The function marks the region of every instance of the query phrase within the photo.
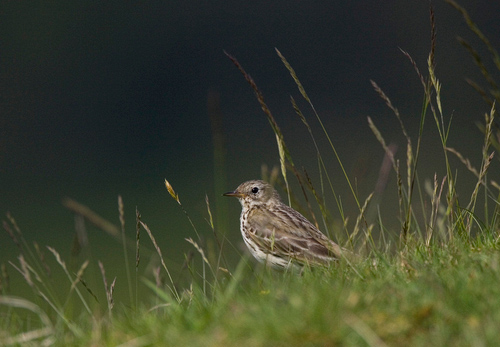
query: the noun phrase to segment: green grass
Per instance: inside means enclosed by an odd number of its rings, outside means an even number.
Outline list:
[[[359,264],[356,269],[361,275],[343,265],[325,271],[307,272],[302,276],[262,273],[255,276],[241,275],[234,292],[221,292],[215,302],[199,301],[200,293],[194,293],[190,303],[182,304],[182,309],[166,308],[153,313],[143,312],[137,317],[121,320],[108,337],[110,343],[122,343],[138,336],[160,343],[196,345],[230,345],[239,344],[247,346],[266,345],[384,345],[426,344],[439,345],[468,345],[478,343],[494,344],[498,339],[498,324],[500,317],[500,302],[494,299],[500,294],[500,256],[491,245],[482,243],[472,250],[468,245],[426,248],[405,256],[382,256]]]
[[[500,319],[500,302],[494,299],[500,295],[500,259],[495,240],[485,239],[471,243],[456,242],[452,245],[428,247],[415,245],[413,252],[394,256],[384,254],[356,265],[356,272],[344,263],[327,270],[307,271],[301,275],[273,273],[264,270],[252,273],[244,263],[231,279],[224,283],[212,299],[208,299],[199,286],[183,293],[183,301],[178,304],[172,299],[164,300],[168,305],[155,308],[145,305],[134,310],[119,305],[114,310],[112,318],[82,316],[74,322],[82,333],[80,337],[69,329],[59,328],[53,334],[58,344],[101,345],[116,345],[128,342],[132,345],[241,345],[245,346],[288,345],[407,345],[473,345],[479,343],[494,345],[498,339],[498,323]],[[25,323],[11,317],[9,332],[21,331]]]
[[[291,98],[291,105],[308,130],[316,152],[320,180],[314,183],[307,171],[297,168],[281,130],[258,87],[235,58],[228,55],[250,84],[276,136],[281,162],[281,179],[275,169],[267,178],[282,186],[291,204],[300,209],[347,247],[352,247],[362,256],[360,261],[351,264],[343,260],[327,269],[306,269],[300,274],[274,271],[258,266],[244,256],[233,266],[226,256],[226,250],[231,247],[214,220],[207,196],[207,217],[214,239],[204,243],[182,202],[182,197],[166,179],[166,188],[188,220],[197,238],[187,240],[201,260],[195,264],[188,254],[184,262],[189,278],[181,284],[163,257],[162,248],[137,210],[135,237],[127,236],[123,213],[124,202],[119,198],[120,228],[104,220],[88,208],[70,200],[64,204],[79,216],[100,227],[123,245],[124,264],[132,263],[130,250],[134,251],[135,268],[124,265],[127,280],[118,284],[106,274],[106,264],[99,262],[101,287],[92,287],[87,281],[89,262],[69,266],[56,249],[43,249],[28,242],[12,216],[8,215],[3,225],[21,254],[17,261],[2,265],[0,279],[0,344],[111,345],[143,346],[152,345],[252,346],[339,345],[371,346],[398,345],[496,345],[500,337],[500,245],[498,184],[487,177],[493,162],[491,147],[500,148],[495,138],[495,102],[500,94],[494,89],[488,94],[475,83],[470,83],[492,107],[479,128],[484,132],[484,142],[479,144],[481,165],[477,170],[457,150],[448,147],[448,138],[453,132],[452,121],[440,99],[441,87],[435,67],[435,21],[431,9],[431,49],[424,73],[408,53],[402,52],[409,60],[422,84],[420,123],[416,138],[410,138],[402,117],[390,97],[372,80],[373,87],[394,114],[407,143],[405,155],[397,157],[371,117],[367,122],[386,157],[385,168],[396,176],[396,185],[385,189],[396,189],[399,203],[397,213],[402,225],[395,231],[388,230],[376,206],[377,196],[383,193],[378,184],[373,193],[363,197],[358,196],[352,180],[343,167],[341,156],[292,66],[278,50],[278,55],[294,80],[316,123],[330,145],[327,149],[318,147],[312,124],[295,99]],[[418,174],[420,164],[427,159],[419,148],[430,123],[435,127],[441,144],[444,177],[436,177],[427,188]],[[357,218],[349,220],[324,163],[333,157],[339,163],[347,186],[355,201]],[[463,187],[458,185],[451,157],[457,157],[475,178],[471,194],[466,198],[461,195]],[[468,25],[486,46],[495,63],[498,56],[489,42],[469,18],[467,12],[451,0],[446,0],[463,14]],[[8,288],[8,277],[21,276],[34,295],[15,298],[16,288]],[[469,50],[490,85],[493,78],[480,62],[471,47],[462,40],[462,44]],[[153,274],[140,272],[140,264],[157,258]],[[129,300],[118,303],[114,297],[117,290],[125,291]],[[325,196],[334,196],[336,203],[335,211],[326,207]],[[55,281],[50,272],[58,272],[66,278],[64,283]],[[478,204],[484,205],[485,217],[477,216]],[[294,178],[301,190],[290,190]],[[321,215],[315,217],[313,203],[317,204]],[[387,177],[380,175],[380,186],[385,186]]]

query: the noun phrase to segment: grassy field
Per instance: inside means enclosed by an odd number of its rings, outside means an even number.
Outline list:
[[[291,273],[274,273],[264,269],[252,271],[244,258],[232,275],[221,278],[209,288],[210,296],[203,292],[202,286],[194,285],[181,293],[178,302],[170,292],[151,287],[157,294],[156,303],[142,304],[134,309],[118,303],[110,312],[84,311],[71,320],[50,312],[44,313],[36,304],[5,296],[0,301],[10,308],[2,315],[2,331],[8,331],[10,337],[2,336],[2,343],[29,341],[40,341],[62,345],[124,345],[131,346],[162,345],[232,345],[255,346],[278,345],[419,345],[494,345],[499,339],[500,303],[497,299],[500,294],[500,259],[496,238],[490,235],[469,242],[458,239],[448,244],[428,247],[417,240],[396,255],[373,254],[366,260],[353,266],[342,263],[327,269],[306,270],[301,276]],[[19,312],[21,307],[33,311],[28,319]]]
[[[94,337],[86,335],[85,343],[107,341],[110,345],[138,339],[136,345],[151,343],[182,345],[243,345],[247,346],[270,345],[408,345],[494,345],[498,339],[498,323],[500,319],[500,303],[496,299],[500,293],[500,259],[495,247],[495,240],[483,240],[474,244],[459,242],[443,247],[415,247],[412,251],[396,256],[378,255],[352,268],[344,264],[323,271],[305,272],[302,277],[292,274],[252,273],[245,267],[218,290],[214,299],[209,301],[199,289],[187,294],[183,303],[150,312],[141,309],[139,315],[121,314],[110,329],[92,329]]]
[[[119,200],[121,227],[115,227],[84,206],[68,199],[65,206],[122,242],[127,285],[121,287],[131,298],[126,302],[115,302],[115,279],[107,277],[105,264],[98,263],[104,293],[86,283],[87,260],[72,270],[56,249],[41,250],[38,244],[25,240],[13,217],[8,215],[2,225],[20,251],[21,257],[0,269],[0,345],[112,345],[135,346],[161,345],[240,346],[350,345],[361,346],[408,345],[496,345],[500,338],[500,318],[499,185],[488,177],[490,166],[499,162],[492,154],[499,149],[499,133],[495,124],[495,102],[500,95],[497,88],[487,92],[471,83],[492,107],[480,127],[484,134],[484,142],[478,144],[481,166],[477,169],[457,151],[447,146],[448,137],[453,130],[451,117],[443,112],[440,83],[435,68],[435,22],[431,9],[431,50],[424,70],[404,51],[422,84],[422,106],[420,126],[417,138],[410,138],[397,108],[376,82],[372,81],[374,89],[395,115],[395,120],[407,140],[404,158],[397,158],[372,119],[368,118],[368,123],[386,156],[375,192],[367,197],[359,197],[343,167],[335,146],[293,68],[278,50],[278,55],[289,72],[330,144],[330,148],[318,148],[308,120],[295,100],[291,99],[292,106],[310,133],[314,144],[322,181],[313,184],[306,172],[296,167],[279,127],[256,84],[235,58],[227,54],[251,86],[275,133],[281,159],[281,168],[266,178],[283,187],[291,202],[304,200],[317,204],[320,215],[315,216],[342,244],[362,255],[356,263],[342,260],[328,268],[305,269],[300,273],[278,272],[259,266],[243,255],[239,263],[231,266],[225,259],[222,234],[212,220],[212,213],[207,199],[207,212],[214,236],[210,248],[199,236],[195,225],[191,223],[197,238],[188,240],[200,261],[195,266],[187,254],[185,264],[190,277],[180,286],[165,262],[161,248],[155,241],[154,233],[136,212],[137,233],[135,239],[124,235],[123,203]],[[426,121],[436,127],[446,176],[432,178],[428,187],[418,175],[419,161],[424,159],[420,150]],[[349,221],[344,215],[342,201],[338,198],[324,163],[326,157],[338,160],[357,207],[357,220]],[[401,224],[396,233],[386,230],[383,217],[372,208],[381,189],[395,189],[399,202],[398,216]],[[451,165],[450,157],[458,157],[462,165],[476,177],[471,194],[464,198],[456,179],[456,168]],[[500,60],[495,50],[470,19],[465,11],[453,2],[448,1],[463,14],[469,26],[489,51],[500,72]],[[20,275],[32,291],[32,296],[17,297],[13,288],[8,289],[8,279]],[[137,273],[138,260],[154,256],[158,261],[154,276]],[[322,197],[328,194],[335,197],[340,221],[334,224]],[[166,179],[166,188],[190,221],[189,215],[181,203],[182,191],[177,192]],[[305,196],[297,196],[288,189],[292,179],[297,181]],[[395,187],[386,187],[387,175],[391,171],[397,178]],[[48,276],[50,272],[59,272],[66,279],[63,284]],[[481,69],[487,81],[493,80],[492,73]],[[484,209],[484,216],[477,216],[478,205]],[[374,212],[376,217],[371,223],[366,214]],[[153,245],[149,251],[142,246],[145,242]],[[473,56],[474,51],[469,44],[463,43]],[[478,57],[475,62],[482,68]]]

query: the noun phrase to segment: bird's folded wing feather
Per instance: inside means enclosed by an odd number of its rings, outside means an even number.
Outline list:
[[[323,263],[327,263],[335,258],[337,259],[341,257],[343,252],[342,248],[329,239],[323,234],[311,223],[307,219],[291,208],[285,208],[277,210],[270,210],[262,209],[251,218],[255,228],[250,235],[257,243],[266,244],[268,249],[272,249],[277,252],[285,252],[300,261],[313,261]]]

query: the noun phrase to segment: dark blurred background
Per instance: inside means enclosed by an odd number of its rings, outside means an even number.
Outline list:
[[[164,177],[170,181],[201,235],[211,237],[204,197],[209,196],[219,232],[227,232],[236,249],[240,241],[238,221],[240,208],[236,200],[221,201],[220,195],[246,180],[260,177],[262,163],[271,167],[280,163],[275,137],[250,87],[222,50],[234,55],[256,81],[282,130],[296,164],[308,170],[315,184],[320,185],[314,149],[306,130],[292,108],[288,97],[293,95],[312,126],[352,225],[357,212],[335,159],[313,115],[273,48],[277,47],[295,69],[323,121],[362,200],[374,189],[384,152],[368,127],[366,117],[370,115],[388,142],[398,144],[400,158],[405,153],[405,141],[395,117],[371,87],[370,79],[376,81],[399,109],[411,137],[416,140],[423,96],[422,86],[410,62],[398,49],[408,51],[426,76],[430,40],[429,1],[289,1],[222,2],[154,1],[139,2],[117,1],[3,1],[0,10],[0,214],[12,213],[27,240],[55,247],[65,259],[70,259],[75,231],[74,214],[62,206],[63,197],[73,198],[119,226],[117,196],[123,195],[128,237],[135,238],[135,207],[139,209],[174,269],[180,268],[186,252],[192,248],[183,238],[196,236],[187,219],[164,187]],[[443,1],[433,2],[437,24],[436,73],[441,82],[445,117],[454,116],[449,144],[467,156],[477,168],[480,164],[482,137],[474,122],[481,121],[489,106],[464,81],[467,76],[488,88],[469,55],[456,39],[458,35],[470,41],[484,58],[487,66],[494,70],[486,50],[465,24],[461,14]],[[110,278],[119,273],[118,284],[124,285],[122,246],[96,227],[87,224],[93,262],[103,260]],[[460,1],[495,47],[500,48],[499,1]],[[420,179],[431,178],[434,172],[444,175],[443,156],[433,120],[429,115],[425,127]],[[391,172],[387,196],[383,196],[383,210],[389,226],[398,226],[394,173]],[[0,263],[17,257],[17,250],[6,232],[0,234]],[[466,198],[474,187],[474,177],[453,157],[453,165],[460,169],[459,182]],[[222,148],[214,150],[213,133]],[[331,201],[333,218],[339,218]],[[145,233],[141,242],[151,245]],[[237,253],[230,245],[227,252]]]

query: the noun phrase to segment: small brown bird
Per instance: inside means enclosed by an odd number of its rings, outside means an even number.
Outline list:
[[[283,203],[277,191],[267,182],[260,180],[251,180],[243,183],[234,191],[223,194],[224,196],[237,197],[243,207],[240,218],[240,229],[245,243],[254,257],[261,262],[276,268],[287,268],[291,265],[297,266],[312,265],[326,265],[350,253],[329,239],[301,214],[297,211]]]

